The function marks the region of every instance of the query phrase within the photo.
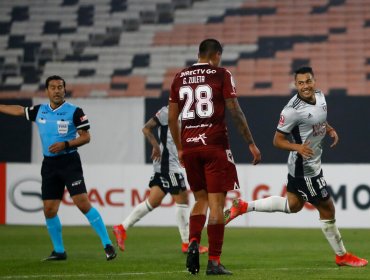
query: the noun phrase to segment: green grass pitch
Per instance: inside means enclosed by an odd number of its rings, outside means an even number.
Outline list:
[[[64,241],[68,256],[67,261],[59,262],[41,262],[40,260],[51,253],[51,244],[45,226],[0,226],[0,279],[141,279],[159,280],[168,279],[196,279],[212,277],[205,274],[207,255],[201,255],[201,272],[196,276],[189,275],[185,269],[186,255],[180,252],[181,244],[177,228],[173,227],[135,227],[129,230],[125,253],[119,251],[116,259],[112,261],[106,261],[102,246],[94,231],[89,227],[63,227]],[[220,276],[216,278],[243,279],[370,279],[370,268],[337,267],[334,262],[334,256],[320,229],[288,229],[266,228],[227,228],[225,232],[225,238],[222,257],[222,263],[233,272],[233,276]],[[341,231],[347,250],[365,258],[370,258],[370,230],[360,229],[342,229]],[[202,244],[206,244],[206,230],[204,230]],[[113,236],[109,227],[110,234],[113,241]]]

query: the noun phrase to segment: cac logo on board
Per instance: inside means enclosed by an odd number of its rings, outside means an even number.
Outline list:
[[[43,206],[41,194],[41,180],[34,178],[25,178],[18,181],[11,185],[9,191],[8,196],[9,194],[9,199],[14,206],[18,209],[25,212],[37,212],[43,209]]]

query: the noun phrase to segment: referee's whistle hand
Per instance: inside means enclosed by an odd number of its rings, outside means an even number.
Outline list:
[[[54,153],[58,153],[64,150],[65,148],[65,143],[63,142],[58,142],[56,143],[55,143],[50,146],[49,147],[49,152]]]

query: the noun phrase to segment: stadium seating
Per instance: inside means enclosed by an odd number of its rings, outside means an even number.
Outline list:
[[[289,95],[292,89],[291,74],[294,68],[303,65],[311,65],[316,72],[319,87],[330,94],[370,95],[370,6],[366,0],[317,0],[313,1],[277,0],[121,0],[57,0],[53,1],[39,0],[1,0],[0,8],[0,98],[15,97],[41,96],[45,78],[56,73],[66,78],[69,94],[74,97],[129,97],[133,96],[158,97],[167,95],[174,75],[180,69],[195,62],[198,44],[203,39],[211,37],[219,39],[225,46],[222,64],[234,74],[237,84],[239,95],[256,96]]]

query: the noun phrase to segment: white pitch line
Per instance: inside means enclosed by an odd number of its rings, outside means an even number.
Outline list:
[[[162,274],[182,273],[186,273],[187,271],[162,271],[158,272],[125,272],[121,273],[97,274],[96,273],[92,274],[62,274],[58,275],[54,274],[52,275],[46,274],[42,275],[18,275],[4,276],[0,276],[0,279],[25,279],[42,278],[40,277],[49,278],[66,278],[70,277],[91,278],[97,278],[113,276],[136,276]]]
[[[119,276],[131,276],[154,275],[165,274],[182,273],[187,274],[187,271],[183,270],[184,271],[170,271],[134,272],[111,273],[107,274],[106,273],[102,274],[63,274],[57,275],[53,274],[53,275],[46,274],[34,275],[18,275],[0,276],[0,279],[26,279],[49,278],[71,278],[75,277],[82,278],[95,278]],[[269,269],[263,268],[255,268],[235,269],[231,271],[259,271],[261,270],[266,271],[270,270],[271,271],[293,271],[297,270],[300,271],[304,270],[311,271],[320,271],[339,270],[340,268],[333,267],[333,268],[328,267],[326,268],[306,268],[308,267],[300,268],[296,267],[294,268],[283,267],[279,268],[273,268]]]
[[[338,267],[330,267],[316,268],[318,267],[312,268],[306,268],[308,267],[301,268],[297,267],[293,268],[287,267],[283,267],[279,268],[252,268],[238,269],[234,271],[256,271],[263,270],[282,271],[303,271],[301,270],[313,271],[318,270],[316,271],[326,270],[324,271],[333,270],[340,270],[340,268]]]

